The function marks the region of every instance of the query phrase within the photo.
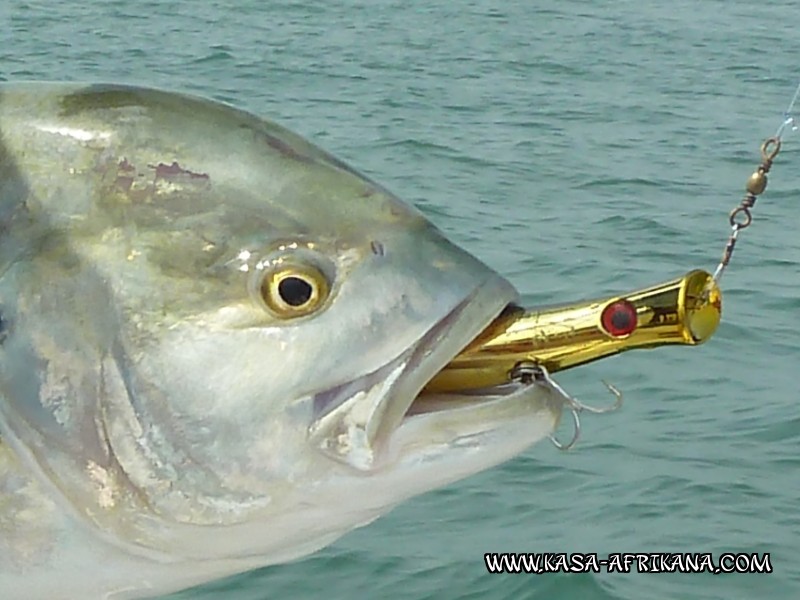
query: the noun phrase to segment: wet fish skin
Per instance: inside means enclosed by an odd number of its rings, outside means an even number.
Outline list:
[[[3,328],[0,349],[0,598],[148,597],[311,553],[355,527],[366,524],[408,498],[502,462],[551,432],[560,415],[561,401],[546,385],[506,388],[452,402],[453,409],[405,416],[419,389],[517,296],[509,283],[448,240],[417,211],[368,178],[281,127],[225,105],[183,95],[115,85],[19,84],[0,86],[0,312]],[[284,260],[311,265],[330,279],[331,293],[323,308],[310,316],[286,320],[271,314],[259,300],[261,273]]]

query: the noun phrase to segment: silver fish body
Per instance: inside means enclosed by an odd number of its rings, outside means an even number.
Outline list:
[[[382,515],[403,500],[503,462],[553,431],[561,411],[561,399],[547,384],[510,385],[456,394],[419,394],[427,382],[517,297],[510,283],[446,239],[422,215],[373,182],[286,129],[225,105],[179,94],[114,85],[18,84],[0,88],[0,598],[137,598],[154,596],[245,570],[304,556]]]

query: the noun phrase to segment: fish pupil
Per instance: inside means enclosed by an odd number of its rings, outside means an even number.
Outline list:
[[[311,284],[305,280],[297,277],[286,277],[279,282],[278,286],[278,290],[282,300],[287,304],[294,307],[298,307],[304,305],[311,299],[313,291]]]

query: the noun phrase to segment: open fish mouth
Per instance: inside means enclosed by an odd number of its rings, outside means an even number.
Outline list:
[[[535,395],[537,390],[553,391],[554,383],[548,378],[531,381],[514,379],[513,373],[520,364],[536,364],[551,372],[576,366],[627,350],[674,344],[697,345],[710,338],[721,318],[721,294],[716,281],[707,272],[695,270],[678,279],[623,295],[535,311],[526,311],[508,297],[489,305],[480,316],[473,308],[485,290],[475,292],[444,316],[411,348],[381,368],[355,380],[314,396],[314,420],[309,429],[309,439],[327,454],[360,470],[371,470],[379,464],[379,453],[393,432],[410,419],[424,416],[435,418],[437,414],[518,399],[521,394]],[[551,406],[556,425],[562,404]]]
[[[379,369],[340,386],[318,393],[314,397],[314,420],[309,428],[309,440],[326,454],[360,470],[371,470],[380,464],[380,455],[393,433],[407,419],[424,414],[447,410],[450,406],[444,401],[445,397],[455,400],[469,397],[471,402],[476,403],[489,399],[495,400],[497,394],[489,390],[473,390],[468,393],[451,394],[425,391],[426,385],[451,361],[505,311],[514,305],[515,295],[505,284],[499,294],[496,286],[480,288],[453,308],[421,337],[417,343]],[[508,388],[496,391],[509,393]]]

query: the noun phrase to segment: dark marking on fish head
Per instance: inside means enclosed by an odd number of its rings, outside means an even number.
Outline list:
[[[117,163],[117,175],[114,181],[114,189],[128,193],[131,189],[135,180],[136,168],[124,157]]]
[[[115,179],[114,186],[117,190],[125,192],[130,192],[134,182],[134,177],[124,175],[120,175]]]
[[[37,239],[42,235],[42,229],[34,226],[35,216],[31,214],[31,199],[30,186],[4,141],[4,132],[0,128],[0,275],[19,256],[25,253],[31,244],[35,244]],[[3,92],[0,90],[0,105],[3,101]]]
[[[61,117],[69,117],[95,110],[121,108],[141,105],[144,99],[145,91],[131,86],[104,84],[88,86],[78,91],[65,95],[61,100]]]
[[[265,144],[286,158],[298,161],[303,163],[310,164],[315,162],[313,158],[296,150],[292,145],[279,137],[264,130],[263,127],[255,126],[251,123],[243,123],[238,126],[250,132],[255,140]]]
[[[373,239],[370,243],[370,247],[373,254],[377,256],[385,256],[385,247],[381,242]]]
[[[162,162],[157,165],[148,165],[148,167],[155,170],[155,180],[163,179],[165,180],[186,179],[198,181],[210,181],[210,176],[206,173],[197,173],[181,167],[177,161],[174,161],[168,165]]]
[[[0,307],[0,345],[2,345],[6,340],[9,334],[9,323],[3,312]]]

